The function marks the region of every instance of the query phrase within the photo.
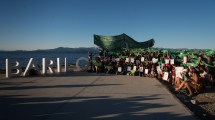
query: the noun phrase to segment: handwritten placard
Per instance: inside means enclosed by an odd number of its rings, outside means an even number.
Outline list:
[[[165,59],[165,64],[169,64],[169,59]]]
[[[118,62],[120,61],[120,58],[118,58],[114,59]]]
[[[133,70],[136,71],[137,70],[137,66],[133,66]]]
[[[170,62],[171,65],[174,64],[174,59],[171,59]]]
[[[143,67],[139,67],[139,71],[142,72],[143,72]]]
[[[169,73],[168,72],[164,72],[163,79],[163,80],[168,81],[168,77]]]
[[[152,58],[152,62],[155,63],[159,62],[158,61],[158,59],[154,58]]]
[[[145,74],[148,74],[149,70],[147,69],[145,69]]]
[[[118,72],[122,72],[122,67],[118,67]]]
[[[183,72],[184,67],[175,67],[176,78],[177,77],[182,79],[181,73]]]
[[[141,62],[144,62],[144,57],[141,57]]]
[[[131,58],[131,63],[134,63],[134,58]]]

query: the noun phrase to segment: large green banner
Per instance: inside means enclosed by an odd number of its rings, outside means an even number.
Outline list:
[[[95,44],[102,48],[106,48],[110,49],[121,48],[121,47],[125,48],[126,46],[124,42],[124,40],[123,35],[111,36],[104,36],[94,35],[94,44]]]
[[[127,35],[125,34],[120,34],[122,35],[112,36],[108,36],[94,35],[94,44],[95,44],[100,47],[103,48],[113,49],[124,48],[145,48],[152,47],[154,45],[154,41],[153,39],[143,42],[138,42],[133,39]]]

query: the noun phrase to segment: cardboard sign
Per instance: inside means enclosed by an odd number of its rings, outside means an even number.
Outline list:
[[[183,61],[184,64],[187,63],[187,58],[188,57],[184,56]]]
[[[120,61],[120,58],[118,58],[114,59],[118,62]]]
[[[130,59],[131,63],[134,63],[134,58],[132,58]]]
[[[168,72],[164,72],[163,80],[168,81],[168,77],[169,73]]]
[[[133,69],[134,70],[136,71],[137,66],[134,66]]]
[[[177,77],[182,79],[181,73],[183,72],[184,67],[175,67],[176,78]]]
[[[145,69],[145,74],[148,74],[148,69]]]
[[[165,64],[169,64],[169,59],[165,59]]]
[[[155,63],[159,62],[158,61],[158,59],[154,58],[152,58],[152,62]]]
[[[122,67],[118,67],[118,72],[122,72]]]
[[[141,62],[145,61],[144,60],[144,57],[141,57]]]
[[[143,72],[143,67],[140,67],[139,70],[141,72]]]
[[[171,65],[174,64],[174,59],[171,59],[170,62]]]

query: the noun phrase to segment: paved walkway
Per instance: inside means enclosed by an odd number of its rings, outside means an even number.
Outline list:
[[[8,79],[0,79],[0,106],[1,120],[90,120],[110,119],[125,120],[155,120],[153,119],[162,120],[195,120],[196,118],[172,95],[165,88],[162,84],[155,79],[135,76],[134,77],[118,75],[120,76],[89,73],[72,73],[71,75],[50,77],[24,77]]]

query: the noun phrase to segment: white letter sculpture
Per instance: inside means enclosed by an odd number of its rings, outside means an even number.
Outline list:
[[[23,74],[23,76],[26,76],[29,72],[29,70],[34,69],[38,71],[39,73],[39,69],[37,65],[35,65],[33,57],[32,59],[31,57],[26,68]]]
[[[88,67],[88,65],[85,66],[81,68],[79,65],[79,61],[82,60],[84,60],[88,62],[88,59],[84,57],[79,57],[81,58],[77,59],[76,63],[76,67],[77,71],[86,70]]]
[[[10,78],[11,77],[11,73],[12,74],[16,76],[20,76],[22,72],[20,65],[20,63],[17,59],[16,61],[16,65],[15,66],[11,66],[11,62],[10,59],[6,59],[6,78]],[[12,69],[16,69],[16,73],[12,73]]]
[[[47,66],[51,74],[53,74],[55,72],[53,68],[54,62],[53,60],[48,60],[50,61],[48,66],[47,63],[46,58],[42,58],[42,74],[47,74]]]

